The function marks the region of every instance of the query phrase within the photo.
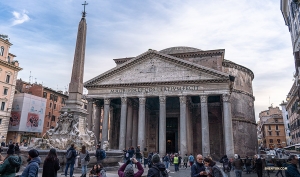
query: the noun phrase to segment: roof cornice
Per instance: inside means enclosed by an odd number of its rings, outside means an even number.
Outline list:
[[[218,55],[224,56],[225,50],[226,49],[217,49],[215,50],[202,51],[192,52],[182,53],[174,54],[170,54],[168,55],[174,56],[180,58],[194,57],[198,57],[213,56],[220,56]]]
[[[18,71],[22,70],[22,68],[14,65],[10,63],[6,62],[8,61],[0,60],[0,65],[2,65],[7,67],[16,71]]]
[[[199,70],[208,74],[210,74],[221,78],[227,80],[230,76],[226,73],[221,72],[210,68],[193,63],[170,55],[163,54],[154,50],[151,50],[151,49],[146,52],[124,63],[119,65],[96,77],[85,82],[84,85],[86,87],[91,84],[95,84],[95,83],[105,79],[118,73],[135,64],[136,64],[149,57],[158,56],[163,59],[169,61],[176,63],[182,66],[188,67],[192,69]]]
[[[0,42],[1,41],[9,45],[10,46],[14,44],[10,43],[8,39],[6,39],[0,38]]]
[[[245,72],[249,74],[250,75],[252,80],[254,79],[254,73],[249,69],[245,67],[235,63],[228,60],[225,60],[225,58],[222,64],[222,66],[227,67],[234,68]]]

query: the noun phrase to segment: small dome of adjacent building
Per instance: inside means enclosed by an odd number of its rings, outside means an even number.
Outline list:
[[[160,52],[166,54],[175,54],[182,53],[197,52],[201,51],[203,50],[191,47],[181,46],[177,46],[179,47],[172,47],[164,49],[158,52]]]

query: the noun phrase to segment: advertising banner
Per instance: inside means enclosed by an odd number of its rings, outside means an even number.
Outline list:
[[[23,93],[21,94],[16,94],[14,100],[12,108],[11,116],[9,126],[9,131],[17,131],[32,132],[36,132],[41,133],[43,130],[43,126],[45,114],[46,104],[46,99],[32,95]]]

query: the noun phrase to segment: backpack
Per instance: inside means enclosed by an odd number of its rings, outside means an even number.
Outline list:
[[[102,160],[106,158],[106,153],[102,148],[100,151],[100,159]]]
[[[73,153],[72,150],[70,150],[68,151],[66,156],[67,160],[71,159],[73,157]]]
[[[168,172],[166,170],[164,171],[159,170],[156,166],[154,166],[152,167],[159,171],[159,177],[168,177]]]
[[[222,176],[223,177],[228,177],[228,175],[216,165],[213,167],[211,168],[216,168],[217,169],[221,172]]]
[[[105,170],[101,170],[99,176],[100,177],[107,177],[106,172]]]
[[[84,159],[86,159],[84,160],[89,162],[90,160],[90,156],[87,150],[86,152],[87,154]]]
[[[189,156],[189,162],[194,162],[194,157],[193,156]]]

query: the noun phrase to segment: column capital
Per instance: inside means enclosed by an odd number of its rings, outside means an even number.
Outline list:
[[[166,102],[166,96],[159,96],[159,100],[160,104],[165,104]]]
[[[222,94],[222,98],[223,102],[229,102],[230,100],[230,94]]]
[[[200,95],[200,102],[203,103],[207,103],[207,100],[208,96],[206,95]]]
[[[183,96],[179,96],[180,102],[180,103],[185,104],[186,104],[187,98],[185,95],[181,95]]]
[[[93,103],[95,100],[92,98],[87,98],[85,99],[89,102],[87,103]]]
[[[105,105],[109,105],[111,100],[110,98],[104,98],[104,103]]]
[[[146,102],[146,98],[144,97],[139,97],[139,104],[145,104]]]
[[[127,97],[121,97],[121,104],[127,104]]]

